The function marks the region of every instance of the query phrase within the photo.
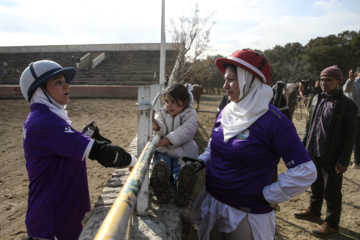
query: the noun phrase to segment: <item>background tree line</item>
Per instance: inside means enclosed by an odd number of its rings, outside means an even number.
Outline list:
[[[308,79],[313,82],[317,80],[321,71],[325,68],[336,64],[342,71],[345,81],[348,77],[348,73],[350,69],[354,69],[360,66],[360,31],[345,31],[336,35],[330,35],[326,37],[319,37],[312,39],[304,46],[297,42],[293,43],[289,43],[284,46],[276,45],[274,48],[263,51],[252,49],[263,54],[269,62],[272,69],[272,74],[271,85],[275,84],[277,81],[294,82],[304,79]],[[216,56],[208,56],[204,59],[198,59],[198,57],[192,61],[188,61],[184,64],[183,75],[176,80],[178,82],[189,82],[193,84],[200,84],[207,93],[222,93],[223,75],[216,67],[214,62],[216,58],[228,56],[214,55]]]

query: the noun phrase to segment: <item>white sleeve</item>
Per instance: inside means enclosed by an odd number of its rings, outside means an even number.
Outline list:
[[[82,159],[84,160],[86,157],[87,159],[93,146],[95,140],[93,139],[91,139],[88,144],[86,149],[85,150],[84,154]]]
[[[134,166],[137,161],[137,158],[133,155],[129,154],[131,155],[131,162],[129,166]]]
[[[311,184],[315,181],[317,177],[317,173],[315,165],[311,160],[307,162],[299,165],[293,168],[288,169],[285,173],[280,174],[278,177],[278,181],[264,187],[262,191],[266,201],[272,204],[276,204],[288,201],[289,199],[302,193],[306,191]]]
[[[352,93],[353,91],[353,87],[354,81],[352,81],[349,79],[348,79],[343,86],[343,91],[346,93]]]
[[[204,166],[208,166],[208,165],[210,161],[210,156],[211,150],[210,146],[212,138],[210,138],[208,142],[208,143],[207,147],[206,147],[204,152],[199,156],[196,158],[203,160],[204,164]]]

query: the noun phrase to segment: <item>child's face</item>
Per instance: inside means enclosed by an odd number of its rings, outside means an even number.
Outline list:
[[[180,100],[177,101],[168,94],[166,93],[165,97],[164,98],[165,105],[166,109],[169,113],[170,115],[175,116],[181,112],[182,112],[185,107],[187,106],[187,102],[184,102]]]
[[[69,90],[70,86],[69,85],[66,81],[64,75],[58,75],[48,80],[46,84],[46,91],[50,96],[53,99],[58,103],[62,105],[64,105],[68,104],[70,100],[69,99],[70,95],[69,94]]]

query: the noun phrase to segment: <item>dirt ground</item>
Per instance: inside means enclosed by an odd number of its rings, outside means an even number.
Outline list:
[[[28,184],[29,183],[25,166],[25,161],[22,146],[22,126],[29,112],[29,104],[24,100],[0,100],[0,134],[1,138],[0,153],[0,240],[20,239],[26,236],[25,217],[27,205]],[[110,139],[116,144],[126,149],[136,134],[137,126],[137,113],[135,108],[136,100],[112,99],[72,99],[68,106],[69,116],[73,122],[72,126],[76,129],[81,130],[82,126],[92,120],[96,121],[100,129],[101,134]],[[360,239],[360,170],[350,169],[344,174],[343,193],[343,208],[340,226],[341,234],[333,239]],[[281,240],[286,239],[318,239],[310,235],[311,230],[318,224],[296,219],[292,215],[294,211],[307,207],[309,202],[309,190],[286,203],[280,204],[281,209],[277,214],[277,229],[275,239]],[[202,95],[198,115],[199,120],[198,129],[195,138],[200,148],[200,152],[205,148],[212,129],[216,109],[221,99],[220,95]],[[105,168],[96,162],[87,159],[89,185],[92,207],[96,202],[103,188],[113,172],[112,168]],[[191,203],[188,210],[184,217],[185,230],[183,239],[196,239],[196,227],[191,221]],[[205,171],[200,171],[192,200],[204,189]],[[298,113],[293,120],[300,136],[303,132],[305,123],[305,113],[300,117]],[[279,173],[285,171],[285,166],[281,163],[279,167]]]

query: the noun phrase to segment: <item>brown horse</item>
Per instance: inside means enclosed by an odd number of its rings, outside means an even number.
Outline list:
[[[290,113],[290,119],[292,120],[294,112],[295,112],[296,105],[298,98],[299,88],[299,84],[297,83],[287,83],[285,89],[285,95],[289,109]]]
[[[197,104],[196,110],[200,109],[199,108],[199,105],[200,99],[203,89],[201,85],[196,84],[192,85],[193,87],[193,88],[192,92],[194,100],[196,100]]]

